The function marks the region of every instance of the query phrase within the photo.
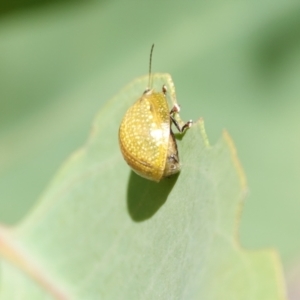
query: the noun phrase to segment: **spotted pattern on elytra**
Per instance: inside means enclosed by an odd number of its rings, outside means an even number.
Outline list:
[[[119,131],[119,142],[122,154],[127,163],[136,173],[145,178],[156,181],[160,181],[163,177],[167,177],[180,171],[180,166],[179,162],[176,142],[174,136],[171,132],[171,122],[169,109],[165,94],[162,92],[158,93],[151,90],[142,95],[133,106],[128,109],[122,121]]]

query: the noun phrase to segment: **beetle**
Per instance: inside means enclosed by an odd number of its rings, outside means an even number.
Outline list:
[[[181,126],[175,117],[180,111],[179,105],[175,103],[170,111],[167,99],[167,88],[164,84],[161,92],[157,92],[152,88],[150,88],[151,74],[151,65],[154,43],[150,51],[149,74],[149,81],[148,86],[140,97],[127,111],[124,116],[119,129],[119,143],[122,154],[125,160],[132,169],[136,173],[144,178],[158,182],[163,178],[168,177],[179,172],[181,168],[176,140],[171,127],[172,123],[174,124],[180,133],[191,127],[193,123],[192,119]]]

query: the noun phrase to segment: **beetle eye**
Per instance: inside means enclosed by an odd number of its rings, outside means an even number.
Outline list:
[[[144,92],[143,93],[144,95],[149,93],[151,90],[150,88],[146,88]]]

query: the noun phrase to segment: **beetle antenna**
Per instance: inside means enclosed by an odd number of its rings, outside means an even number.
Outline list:
[[[154,45],[153,43],[151,49],[150,53],[149,66],[149,75],[148,84],[148,88],[151,89],[152,87],[152,75],[151,77],[152,73],[151,75],[152,60],[152,57]]]

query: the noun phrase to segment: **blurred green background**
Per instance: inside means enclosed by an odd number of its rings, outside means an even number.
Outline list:
[[[252,249],[264,247],[274,247],[278,249],[282,258],[292,298],[297,294],[296,287],[300,285],[300,138],[300,4],[283,0],[242,2],[238,1],[123,1],[32,1],[26,0],[6,1],[0,3],[0,221],[6,224],[14,224],[23,218],[36,202],[63,161],[77,148],[85,142],[94,116],[104,103],[133,79],[147,73],[150,47],[152,43],[156,44],[153,61],[153,72],[170,72],[176,85],[178,102],[182,105],[182,119],[197,119],[203,116],[211,145],[216,142],[225,127],[234,140],[248,180],[249,190],[241,220],[240,240],[243,246]]]

